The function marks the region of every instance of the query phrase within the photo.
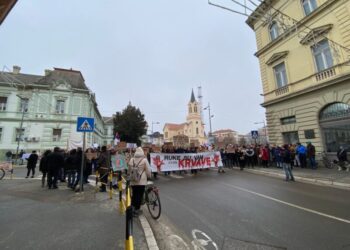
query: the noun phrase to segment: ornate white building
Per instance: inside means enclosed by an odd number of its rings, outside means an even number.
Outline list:
[[[78,116],[93,117],[95,120],[95,126],[94,133],[87,133],[87,145],[99,145],[110,144],[113,139],[113,119],[110,117],[102,117],[98,109],[94,93],[92,93],[86,85],[83,76],[80,71],[69,69],[54,68],[54,70],[46,70],[44,75],[36,75],[24,74],[20,72],[21,68],[15,65],[12,72],[0,72],[0,160],[3,158],[6,151],[10,150],[15,153],[19,144],[19,150],[24,149],[27,153],[32,150],[43,151],[47,149],[51,149],[56,146],[67,149],[78,146],[82,143],[82,134],[76,132],[76,124]]]

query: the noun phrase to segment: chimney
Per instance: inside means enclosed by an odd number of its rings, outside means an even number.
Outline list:
[[[45,76],[49,75],[51,71],[52,70],[46,69],[45,70]]]
[[[21,67],[14,65],[13,68],[13,73],[15,74],[19,74],[21,69]]]

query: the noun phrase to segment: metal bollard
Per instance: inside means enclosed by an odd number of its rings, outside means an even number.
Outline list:
[[[109,198],[112,199],[113,189],[112,184],[113,174],[111,170],[109,173],[108,179],[109,181],[109,189],[110,187],[109,192]]]
[[[128,250],[132,250],[134,249],[133,236],[133,214],[131,203],[130,188],[129,183],[130,185],[130,181],[128,179],[126,186],[126,202],[127,206],[126,213],[126,232],[125,249]]]
[[[121,170],[118,174],[118,183],[119,197],[119,201],[122,202],[122,191],[123,193],[122,184],[122,174]]]
[[[99,177],[100,179],[99,173],[100,172],[96,171],[96,175],[95,186],[95,191],[98,192],[99,186],[98,188]]]

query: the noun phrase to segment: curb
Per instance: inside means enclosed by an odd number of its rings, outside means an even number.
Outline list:
[[[148,249],[151,250],[159,250],[159,248],[158,246],[152,230],[150,225],[146,218],[142,213],[140,216],[139,214],[139,219],[141,223],[142,228],[144,232],[147,243]]]
[[[346,189],[346,190],[350,189],[350,184],[347,183],[335,182],[331,180],[318,179],[312,178],[303,177],[295,175],[294,174],[295,179],[301,182],[306,183],[318,185],[331,187],[341,189]],[[264,175],[274,177],[285,177],[285,175],[280,173],[263,171],[259,170],[248,169],[244,169],[244,171],[249,172],[255,174]]]

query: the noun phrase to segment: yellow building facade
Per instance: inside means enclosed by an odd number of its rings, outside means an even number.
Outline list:
[[[257,50],[256,55],[259,59],[264,101],[262,106],[266,108],[266,117],[270,143],[277,144],[302,142],[303,143],[312,142],[318,151],[336,152],[340,146],[350,147],[350,0],[295,0],[291,1],[279,0],[265,0],[260,5],[248,18],[247,23],[254,31],[256,35]]]
[[[194,93],[192,89],[191,99],[188,104],[188,114],[186,118],[186,122],[180,124],[166,123],[163,129],[164,137],[165,142],[173,142],[175,146],[190,146],[191,143],[197,146],[201,145],[207,142],[207,138],[205,134],[204,123],[203,125],[201,114],[201,107],[199,102],[197,102]],[[181,143],[175,143],[177,141],[181,141]],[[179,145],[175,145],[176,144],[181,144]]]

